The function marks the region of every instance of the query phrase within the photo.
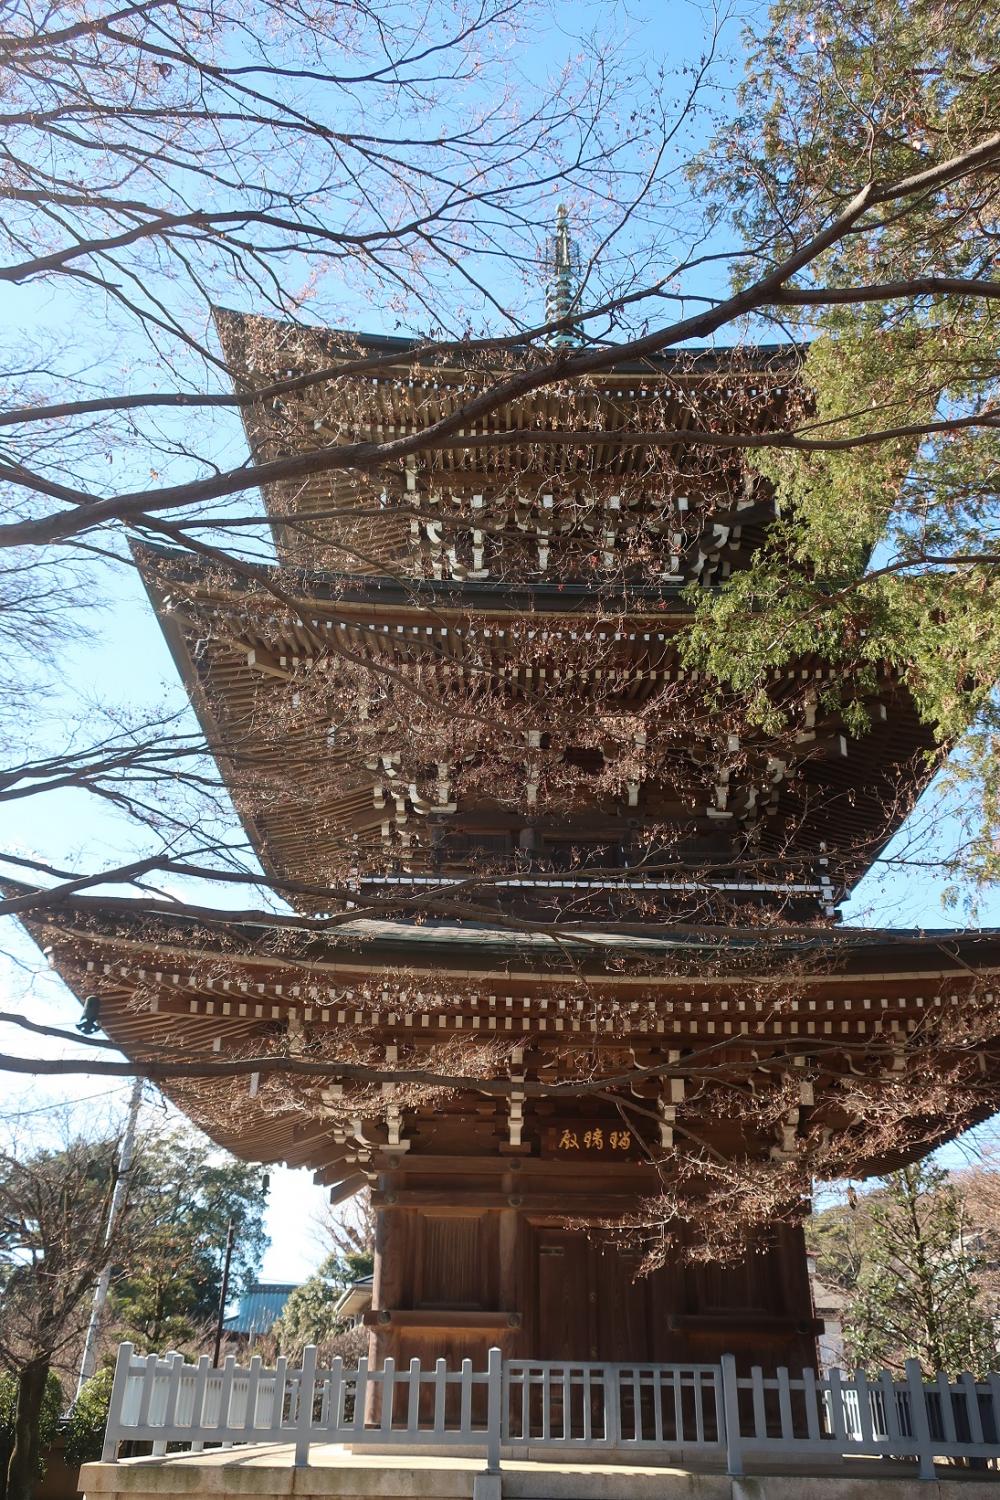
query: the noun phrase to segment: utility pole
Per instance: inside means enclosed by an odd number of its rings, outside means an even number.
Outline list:
[[[105,1245],[111,1243],[127,1188],[127,1180],[133,1157],[138,1117],[142,1101],[143,1081],[137,1078],[133,1083],[125,1129],[123,1134],[119,1156],[117,1177],[109,1209],[105,1237]],[[79,1397],[84,1383],[93,1375],[96,1364],[99,1333],[110,1285],[111,1265],[109,1260],[102,1270],[95,1290],[91,1313],[84,1345],[74,1403]]]
[[[212,1365],[217,1368],[219,1361],[225,1312],[227,1302],[230,1271],[235,1235],[235,1220],[231,1217],[228,1222],[222,1281],[217,1316]]]

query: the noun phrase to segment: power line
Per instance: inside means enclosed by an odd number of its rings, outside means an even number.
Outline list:
[[[98,1099],[109,1098],[122,1094],[127,1091],[125,1085],[115,1089],[102,1091],[94,1094],[73,1099],[65,1099],[45,1105],[17,1111],[8,1111],[0,1107],[0,1123],[7,1120],[23,1118],[40,1113],[56,1110],[63,1110],[69,1107]]]

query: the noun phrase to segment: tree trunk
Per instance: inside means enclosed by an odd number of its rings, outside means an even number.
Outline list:
[[[47,1360],[36,1360],[25,1365],[19,1373],[14,1431],[14,1444],[8,1468],[6,1500],[31,1500],[38,1474],[40,1420],[49,1364]]]

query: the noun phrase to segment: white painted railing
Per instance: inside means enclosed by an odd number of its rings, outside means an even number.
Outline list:
[[[965,1373],[952,1382],[944,1373],[931,1382],[923,1378],[918,1361],[907,1361],[905,1378],[896,1380],[887,1370],[871,1381],[861,1371],[850,1377],[835,1369],[823,1380],[807,1369],[795,1380],[782,1368],[771,1378],[756,1367],[749,1377],[738,1377],[731,1355],[722,1360],[728,1472],[741,1474],[746,1456],[808,1458],[855,1455],[917,1460],[921,1478],[933,1479],[935,1458],[1000,1460],[1000,1375],[993,1373],[982,1383]]]
[[[978,1383],[971,1375],[925,1381],[916,1362],[909,1362],[904,1380],[884,1372],[876,1381],[835,1371],[823,1379],[811,1372],[739,1375],[732,1355],[715,1365],[612,1364],[503,1360],[498,1349],[490,1349],[486,1371],[475,1371],[469,1361],[450,1371],[443,1360],[426,1369],[415,1359],[399,1371],[390,1358],[377,1370],[363,1359],[355,1370],[336,1359],[329,1369],[317,1368],[315,1348],[306,1349],[300,1369],[279,1358],[270,1370],[256,1357],[241,1367],[231,1355],[218,1370],[206,1358],[187,1366],[180,1355],[138,1357],[123,1343],[115,1371],[104,1450],[104,1461],[116,1461],[121,1441],[151,1443],[154,1456],[182,1444],[197,1454],[209,1445],[291,1444],[296,1465],[307,1464],[310,1444],[464,1449],[485,1456],[487,1473],[498,1474],[502,1454],[525,1457],[565,1451],[624,1454],[634,1452],[724,1462],[730,1474],[741,1475],[748,1459],[757,1467],[871,1456],[915,1462],[921,1478],[934,1478],[934,1459],[1000,1460],[1000,1374]]]
[[[641,1449],[722,1450],[721,1367],[709,1365],[663,1366],[509,1360],[503,1363],[502,1446],[514,1449],[548,1449],[573,1448],[622,1452]]]
[[[256,1356],[243,1368],[230,1355],[217,1370],[204,1355],[196,1366],[186,1365],[180,1355],[136,1357],[131,1344],[121,1344],[112,1389],[103,1455],[104,1461],[115,1461],[120,1440],[152,1441],[154,1454],[164,1454],[169,1443],[186,1443],[197,1453],[207,1444],[264,1443],[295,1444],[295,1465],[306,1465],[310,1443],[485,1446],[490,1471],[498,1467],[502,1376],[500,1350],[490,1350],[487,1371],[476,1372],[467,1359],[458,1371],[449,1371],[443,1358],[426,1371],[415,1358],[404,1373],[388,1358],[381,1370],[370,1369],[366,1358],[353,1370],[337,1358],[329,1369],[317,1369],[315,1347],[306,1347],[301,1369],[291,1369],[282,1357],[267,1371]]]

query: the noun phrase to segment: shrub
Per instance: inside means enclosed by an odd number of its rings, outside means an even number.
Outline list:
[[[65,1426],[65,1462],[72,1467],[100,1459],[113,1381],[113,1368],[109,1366],[99,1371],[83,1385]]]

